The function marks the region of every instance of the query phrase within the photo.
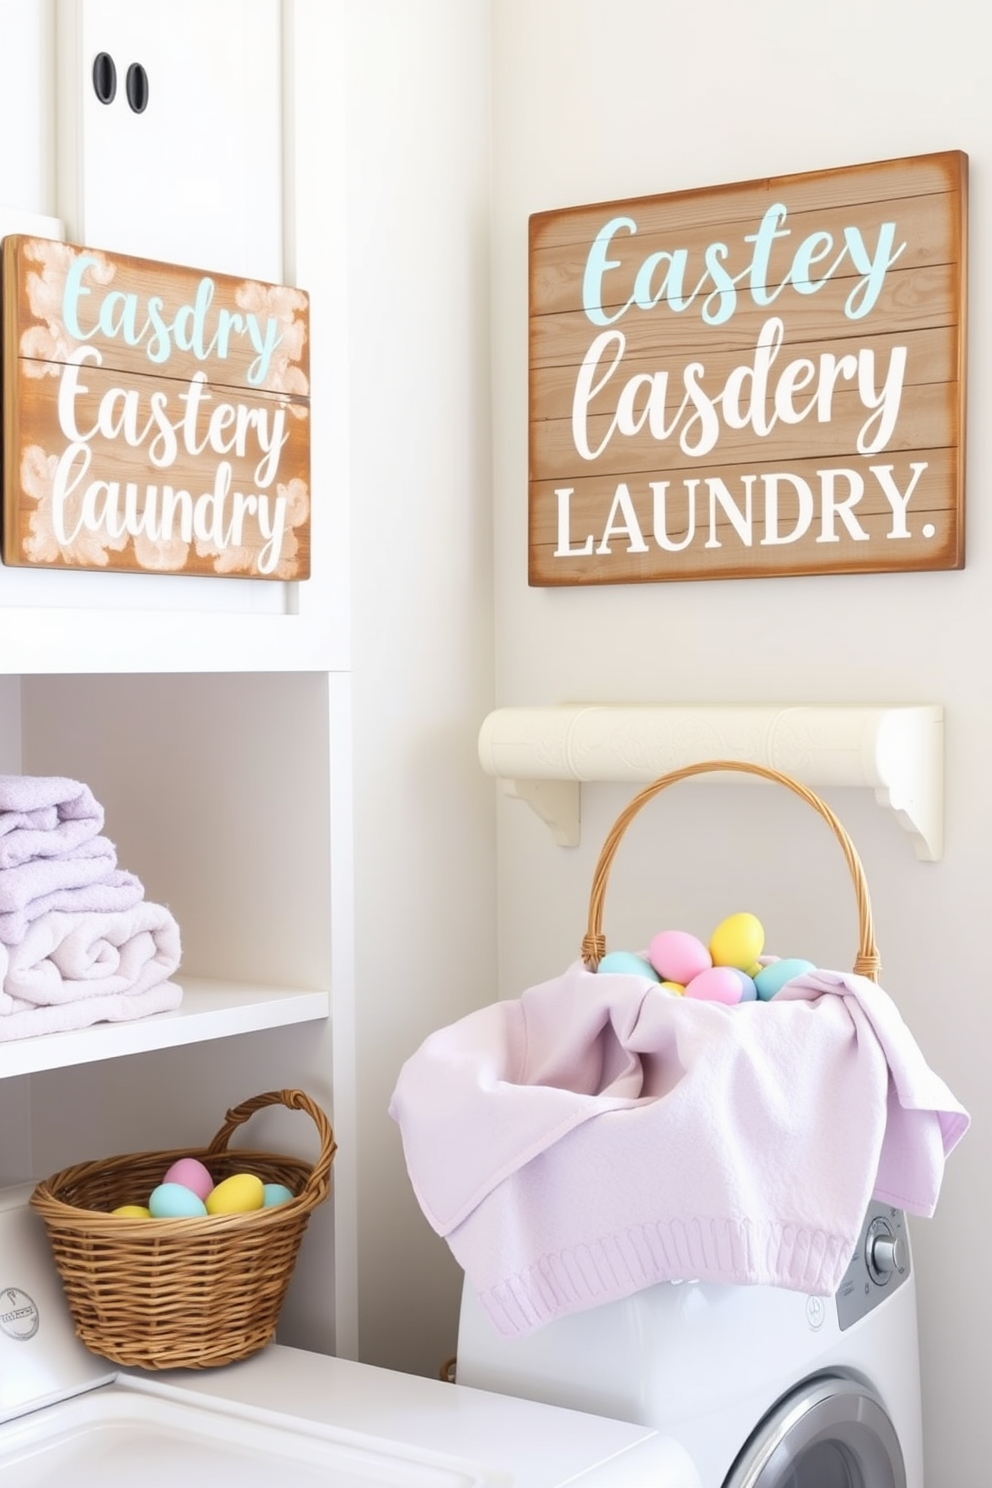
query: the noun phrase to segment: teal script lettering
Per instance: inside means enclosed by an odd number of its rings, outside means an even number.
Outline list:
[[[162,297],[152,294],[142,308],[140,298],[135,292],[101,287],[103,295],[99,299],[86,279],[88,271],[98,266],[98,260],[91,254],[76,255],[67,273],[62,302],[62,321],[70,336],[83,344],[100,335],[108,340],[119,338],[132,347],[144,345],[147,359],[155,365],[167,364],[174,348],[193,354],[201,363],[213,356],[225,361],[235,343],[245,338],[256,354],[247,372],[247,381],[255,387],[264,384],[274,353],[282,338],[276,317],[268,316],[262,326],[254,312],[237,313],[222,307],[211,313],[216,283],[208,276],[201,277],[193,301],[179,307],[170,321],[163,314]]]
[[[769,307],[790,284],[797,294],[810,295],[819,291],[846,263],[857,275],[844,303],[844,315],[851,320],[863,320],[876,305],[887,272],[906,249],[906,242],[896,243],[896,223],[882,222],[873,248],[856,225],[846,225],[838,236],[820,229],[804,237],[796,244],[785,272],[776,281],[771,274],[771,257],[777,241],[792,237],[792,229],[786,226],[789,211],[782,202],[768,206],[755,232],[743,235],[743,243],[750,246],[747,261],[731,273],[731,248],[718,240],[705,247],[701,268],[690,273],[690,252],[684,247],[654,251],[643,258],[630,283],[624,283],[622,259],[610,256],[619,235],[636,235],[637,223],[631,216],[616,216],[603,225],[590,246],[583,274],[582,299],[584,313],[595,326],[612,326],[633,308],[649,311],[664,303],[673,313],[682,314],[704,294],[700,312],[703,322],[713,326],[724,324],[734,315],[742,291],[756,306]]]

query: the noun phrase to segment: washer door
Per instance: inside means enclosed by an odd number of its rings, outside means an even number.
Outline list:
[[[723,1488],[907,1488],[904,1460],[896,1432],[880,1401],[870,1390],[852,1380],[840,1377],[819,1377],[805,1382],[781,1401],[752,1435],[727,1479]]]

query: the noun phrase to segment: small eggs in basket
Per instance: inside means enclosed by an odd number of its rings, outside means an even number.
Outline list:
[[[669,929],[656,933],[644,954],[618,950],[604,954],[596,972],[639,975],[657,983],[663,993],[728,1005],[771,1000],[790,980],[815,969],[813,962],[795,957],[781,959],[763,954],[765,933],[759,918],[748,912],[736,912],[718,923],[707,944],[689,932]]]
[[[248,1213],[281,1205],[295,1196],[285,1184],[265,1182],[255,1174],[247,1172],[235,1173],[216,1183],[208,1169],[198,1158],[186,1157],[173,1163],[150,1193],[146,1205],[124,1203],[110,1212],[122,1218],[172,1219]]]

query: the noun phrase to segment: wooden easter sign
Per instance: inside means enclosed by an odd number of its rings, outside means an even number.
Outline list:
[[[3,561],[11,565],[288,580],[310,576],[310,432],[308,298],[304,292],[32,237],[12,236],[3,241],[4,492]]]
[[[966,155],[948,153],[538,214],[530,220],[529,579],[539,586],[958,568],[964,563],[964,436]]]

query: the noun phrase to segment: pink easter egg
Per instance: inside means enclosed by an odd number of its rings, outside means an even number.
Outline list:
[[[685,997],[731,1005],[739,1003],[742,999],[744,988],[741,980],[734,969],[726,966],[714,966],[702,971],[687,984],[685,990]]]
[[[189,1189],[204,1202],[214,1187],[214,1181],[207,1168],[198,1159],[187,1157],[178,1160],[171,1165],[161,1181],[181,1185]]]
[[[690,933],[676,930],[661,931],[652,938],[648,950],[648,958],[651,964],[664,980],[675,982],[684,986],[700,973],[713,965],[709,950],[702,942]]]

